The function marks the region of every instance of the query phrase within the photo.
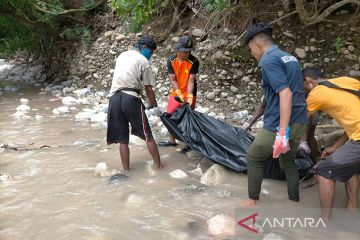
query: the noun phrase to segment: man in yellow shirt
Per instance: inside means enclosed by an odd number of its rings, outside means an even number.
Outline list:
[[[319,163],[315,170],[316,171],[319,188],[320,202],[322,210],[322,218],[330,221],[335,194],[335,181],[340,181],[345,183],[347,198],[347,208],[357,208],[358,195],[359,189],[359,179],[358,174],[360,170],[360,97],[356,95],[360,89],[360,81],[349,77],[342,77],[326,80],[321,72],[314,68],[305,68],[303,71],[305,89],[309,92],[307,99],[306,98],[308,114],[311,122],[312,114],[318,111],[325,112],[335,119],[344,129],[344,134],[334,145],[326,148],[323,152],[321,156],[324,160]],[[353,91],[351,94],[348,90]],[[333,87],[343,88],[337,89]]]

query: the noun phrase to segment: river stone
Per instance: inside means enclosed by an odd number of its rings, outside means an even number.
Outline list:
[[[234,226],[235,219],[227,215],[221,214],[220,214],[210,218],[207,222],[208,226],[208,230],[210,234],[223,237],[226,236],[234,236],[235,234],[235,224]]]
[[[212,100],[216,98],[214,97],[216,97],[214,92],[211,92],[206,95],[207,99]]]
[[[67,97],[62,98],[62,103],[66,106],[71,106],[76,105],[76,99],[72,97],[69,96]]]
[[[306,57],[306,53],[304,49],[300,48],[296,48],[295,51],[296,55],[300,58],[302,59]]]
[[[177,169],[175,170],[171,172],[170,171],[170,175],[172,178],[179,179],[183,179],[189,176],[182,170],[178,169]]]
[[[16,111],[21,112],[26,112],[30,111],[31,108],[29,106],[25,105],[21,104],[23,105],[21,105],[16,108]]]
[[[223,182],[224,181],[225,171],[224,167],[221,166],[217,164],[215,164],[207,170],[203,175],[201,178],[200,182],[203,184],[208,185],[217,185]]]
[[[352,77],[360,77],[360,71],[352,70],[349,72],[349,75]]]

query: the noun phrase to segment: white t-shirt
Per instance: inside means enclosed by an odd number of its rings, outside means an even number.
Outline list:
[[[121,53],[116,60],[116,64],[112,81],[110,92],[110,96],[114,95],[119,89],[124,88],[131,88],[138,89],[141,93],[144,85],[154,85],[154,80],[149,60],[144,57],[141,53],[135,50],[131,50]],[[132,91],[123,91],[126,93],[136,97],[140,97],[142,96]]]

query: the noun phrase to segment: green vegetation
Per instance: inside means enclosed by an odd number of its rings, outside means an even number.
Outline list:
[[[335,40],[335,41],[334,45],[337,53],[341,53],[341,50],[345,43],[343,39],[342,38],[338,36]]]
[[[78,1],[74,0],[46,0],[42,1],[34,0],[2,0],[0,3],[0,57],[6,57],[18,50],[26,50],[34,52],[46,52],[56,41],[80,40],[88,42],[90,38],[90,28],[89,21],[85,21],[91,16],[91,10],[106,2],[106,0],[82,0]]]
[[[138,31],[140,30],[142,25],[150,19],[154,14],[158,14],[162,10],[169,4],[169,0],[161,0],[163,1],[157,0],[111,0],[111,5],[112,9],[116,11],[119,16],[125,18],[129,19],[130,23],[131,30]]]

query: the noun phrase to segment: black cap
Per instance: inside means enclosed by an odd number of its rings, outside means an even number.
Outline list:
[[[251,40],[252,38],[261,33],[263,33],[271,37],[272,37],[272,31],[273,33],[272,26],[269,24],[271,23],[263,22],[257,22],[249,27],[246,31],[244,35],[244,39],[247,45]]]
[[[177,44],[176,43],[175,50],[178,51],[182,51],[186,52],[190,51],[194,51],[195,49],[193,45],[192,39],[188,36],[185,35],[180,37]]]
[[[148,35],[143,35],[145,36],[140,37],[137,42],[136,45],[136,46],[140,46],[141,47],[145,46],[153,50],[156,50],[157,49],[157,45],[155,41],[152,36]]]

